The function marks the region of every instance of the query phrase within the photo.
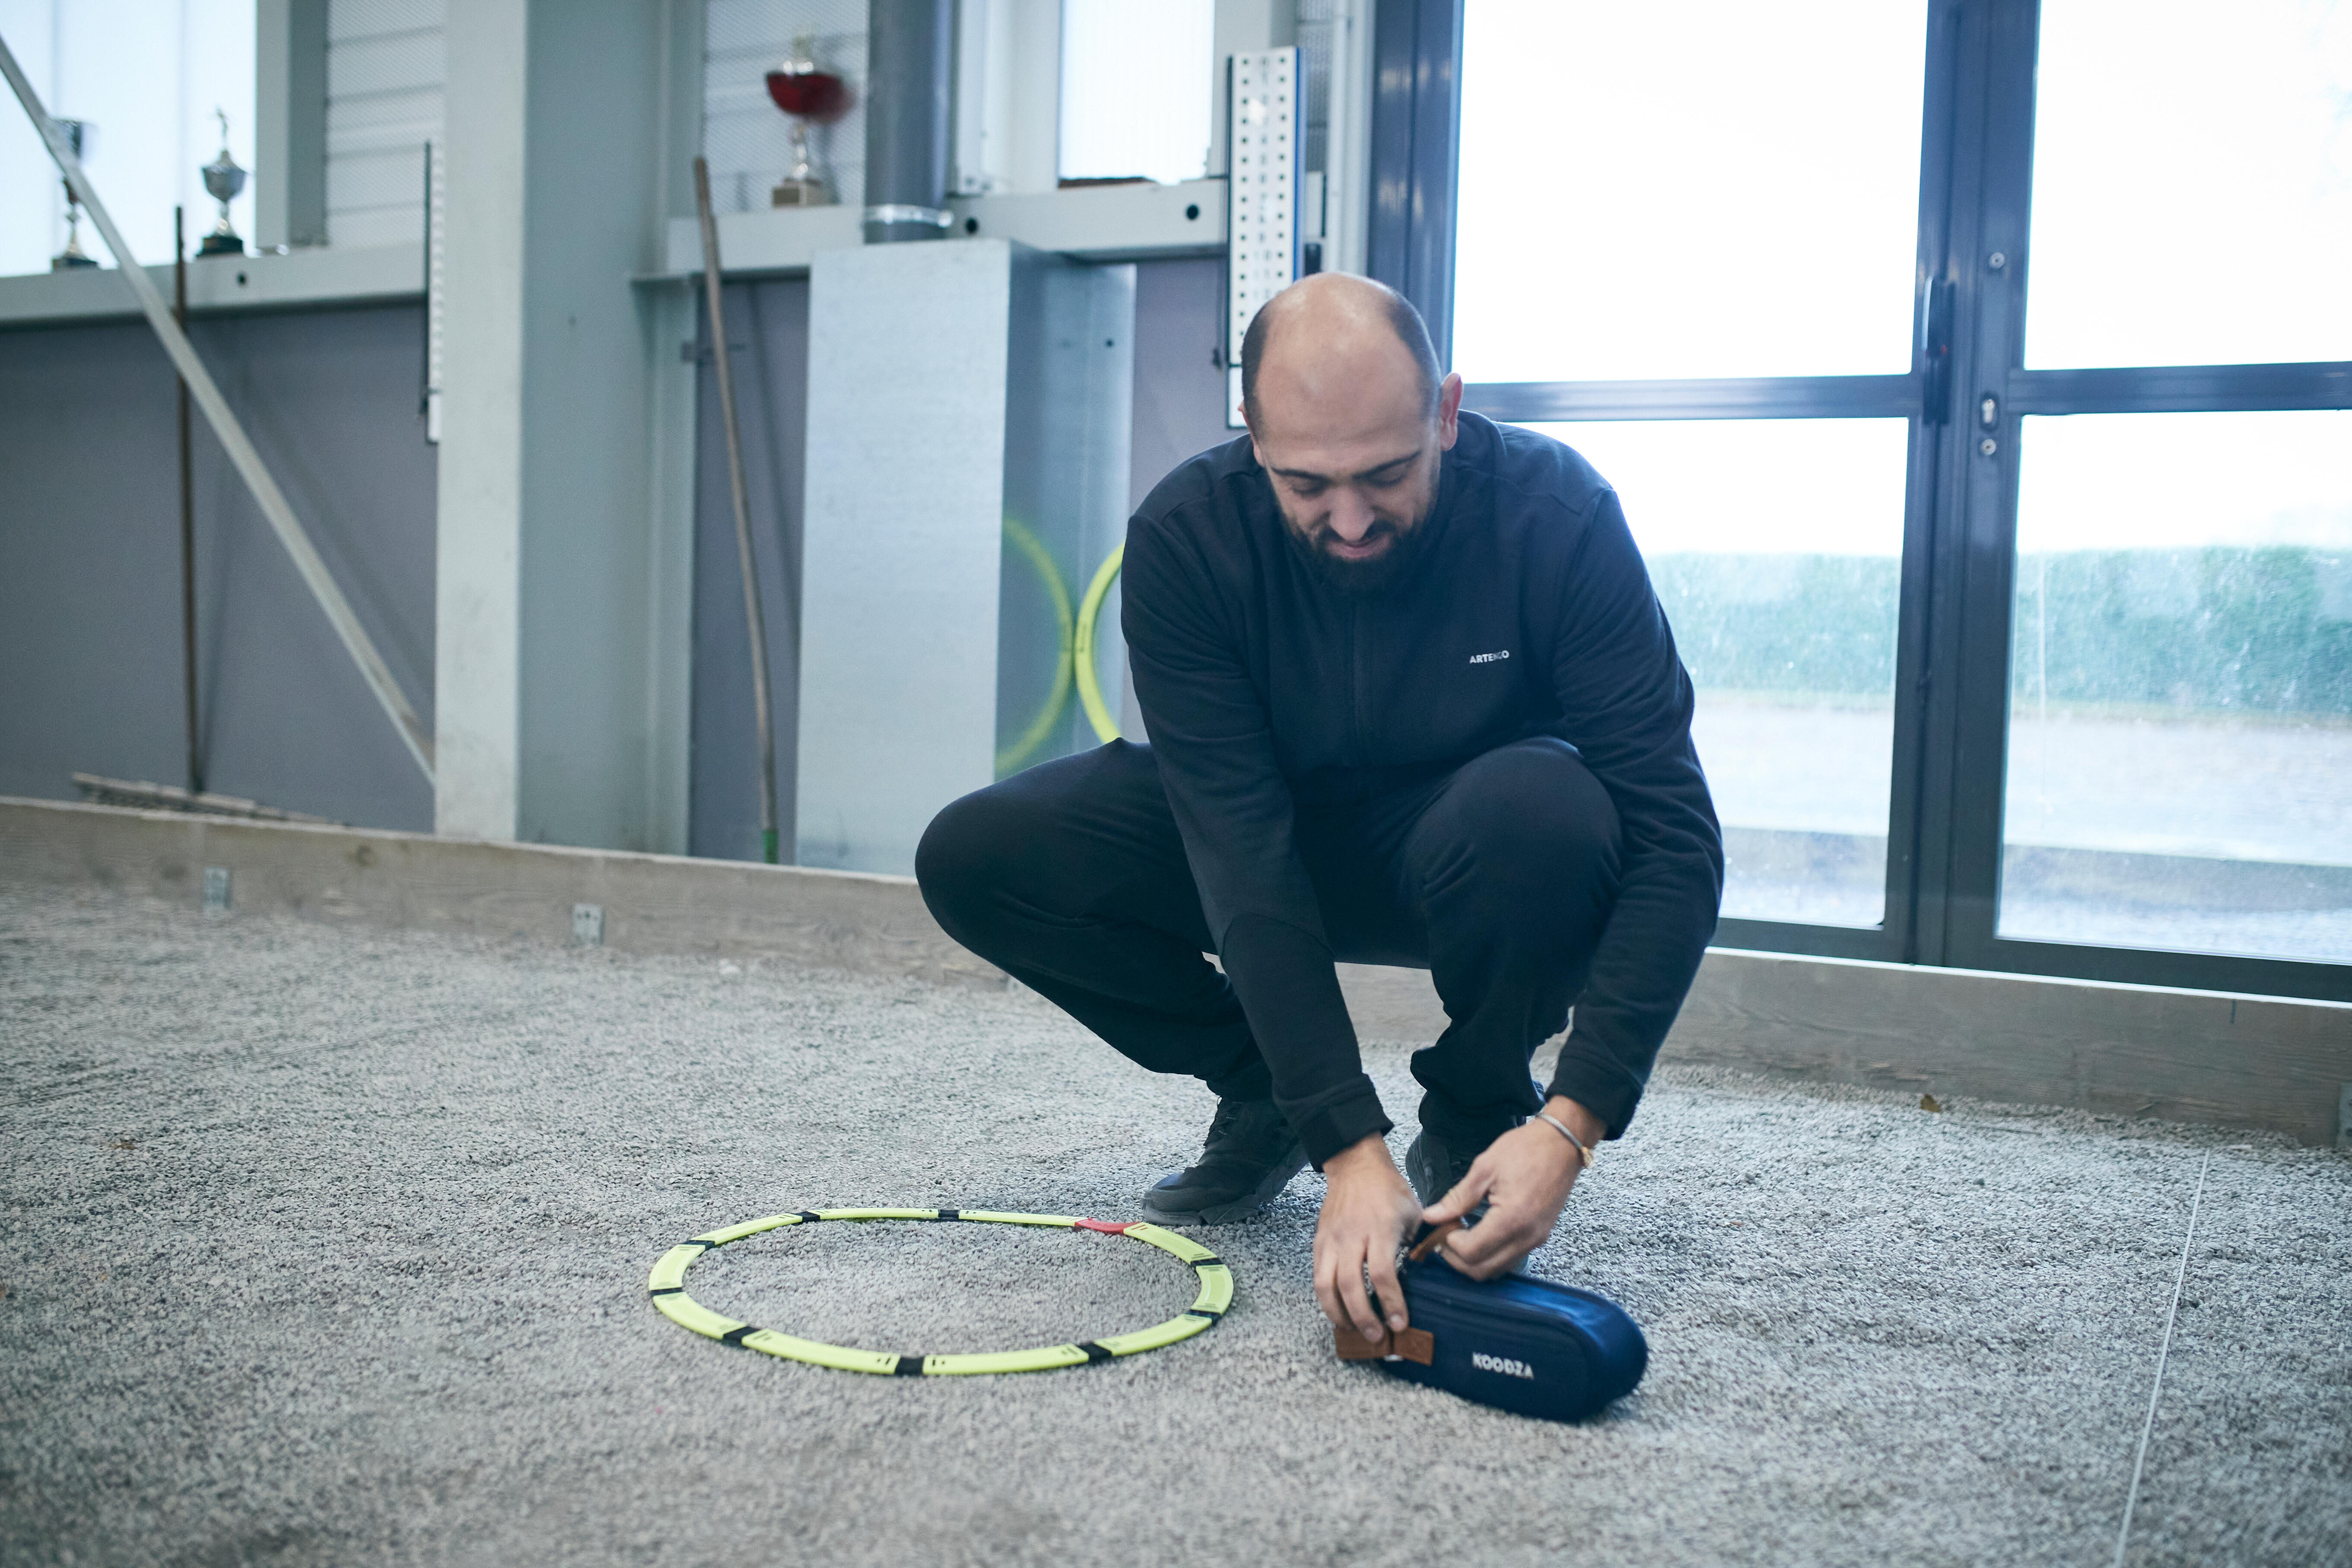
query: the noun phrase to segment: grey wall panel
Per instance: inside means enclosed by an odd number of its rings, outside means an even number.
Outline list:
[[[808,283],[797,279],[730,285],[727,297],[752,513],[761,559],[777,731],[780,826],[785,845],[795,843],[799,679],[799,563],[807,361]],[[757,772],[740,582],[712,369],[704,345],[698,426],[690,853],[746,860],[759,858]],[[1223,260],[1202,258],[1135,264],[1131,433],[1127,503],[1131,509],[1177,462],[1231,437],[1223,421],[1224,376],[1214,358],[1223,328]],[[1067,563],[1072,599],[1082,594],[1101,557],[1123,534],[1123,519],[1083,528],[1076,558]],[[1106,692],[1115,709],[1132,706],[1117,677],[1118,604],[1115,588],[1101,615]],[[1068,745],[1089,743],[1084,719],[1072,700]],[[1028,595],[1033,585],[1010,571],[1005,590],[1013,598]],[[1129,711],[1127,731],[1139,738],[1139,720]]]
[[[68,775],[78,770],[184,783],[172,384],[167,362],[142,324],[12,332],[0,337],[0,792],[63,799],[78,798]]]
[[[1130,461],[1134,276],[1131,265],[1080,266],[1025,248],[1015,251],[1004,451],[1003,516],[1007,523],[999,586],[996,773],[999,776],[1099,743],[1085,716],[1067,658],[1077,611],[1097,563],[1125,535]],[[1115,616],[1104,620],[1097,668],[1118,690],[1126,655]],[[1051,559],[1054,581],[1010,530],[1023,526]]]
[[[72,771],[184,784],[173,383],[165,359],[143,323],[22,330],[0,334],[0,792],[72,799]],[[196,321],[193,338],[410,700],[431,721],[436,466],[416,416],[421,310],[397,307]],[[200,675],[207,787],[365,826],[423,830],[432,826],[431,793],[199,417],[194,445]]]
[[[992,782],[996,731],[996,667],[1013,252],[1007,241],[975,240],[819,251],[812,269],[799,795],[795,820],[799,864],[859,870],[909,871],[922,827],[949,801]]]
[[[794,842],[799,679],[800,571],[809,292],[805,279],[728,285],[725,300],[750,505],[762,586],[777,758],[777,822],[787,854]],[[690,854],[732,859],[761,858],[754,716],[743,600],[715,375],[706,341],[700,347],[695,540]]]
[[[1223,444],[1239,433],[1226,428],[1223,406],[1226,379],[1218,356],[1223,335],[1223,259],[1212,258],[1145,262],[1136,265],[1135,367],[1130,507],[1138,504],[1171,468],[1202,449]]]
[[[1171,468],[1202,450],[1225,443],[1237,434],[1226,426],[1223,404],[1228,383],[1223,366],[1224,261],[1221,258],[1186,258],[1137,264],[1129,508],[1137,507]],[[1129,740],[1144,740],[1146,732],[1121,649],[1117,686],[1105,675],[1105,693],[1117,708],[1122,731]],[[1105,627],[1118,627],[1121,605],[1116,586],[1101,610]]]

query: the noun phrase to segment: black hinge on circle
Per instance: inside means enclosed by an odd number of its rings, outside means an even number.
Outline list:
[[[1924,385],[1923,395],[1923,421],[1929,426],[1943,426],[1949,419],[1953,326],[1956,310],[1956,284],[1950,280],[1940,280],[1930,284],[1923,353]]]

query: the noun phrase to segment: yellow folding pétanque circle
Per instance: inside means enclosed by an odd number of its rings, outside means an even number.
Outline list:
[[[673,1247],[656,1264],[647,1283],[656,1308],[679,1325],[716,1341],[816,1365],[882,1375],[968,1375],[1038,1371],[1087,1364],[1163,1347],[1192,1337],[1214,1324],[1228,1310],[1234,1293],[1231,1270],[1215,1253],[1179,1234],[1145,1222],[1119,1224],[1067,1216],[973,1210],[890,1208],[844,1208],[781,1214],[700,1234]],[[1128,1237],[1172,1255],[1193,1270],[1200,1289],[1192,1304],[1177,1316],[1150,1328],[1101,1339],[1003,1352],[956,1354],[878,1352],[822,1343],[740,1322],[700,1306],[685,1292],[686,1269],[708,1251],[739,1239],[792,1226],[821,1221],[885,1221],[970,1222],[1081,1229]]]

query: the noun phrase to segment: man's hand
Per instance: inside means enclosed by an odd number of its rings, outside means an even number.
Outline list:
[[[1419,1201],[1391,1159],[1384,1140],[1376,1133],[1359,1142],[1323,1163],[1328,1188],[1318,1220],[1313,1252],[1315,1292],[1330,1322],[1376,1340],[1409,1325],[1404,1299],[1396,1273],[1395,1258],[1402,1239],[1420,1216]],[[1366,1271],[1388,1321],[1384,1328],[1365,1290]]]
[[[1533,1120],[1500,1136],[1474,1162],[1465,1179],[1420,1217],[1433,1226],[1463,1216],[1483,1200],[1492,1206],[1479,1223],[1447,1238],[1444,1249],[1455,1269],[1482,1280],[1501,1274],[1548,1239],[1583,1164],[1577,1150],[1552,1127]],[[1554,1096],[1544,1110],[1567,1124],[1588,1147],[1597,1149],[1606,1130],[1598,1119],[1575,1100]]]

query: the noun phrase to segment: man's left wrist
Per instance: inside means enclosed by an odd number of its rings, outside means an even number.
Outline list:
[[[1552,1094],[1547,1100],[1543,1109],[1544,1112],[1561,1121],[1586,1146],[1597,1152],[1607,1132],[1606,1124],[1600,1117],[1580,1103],[1565,1095]]]
[[[1574,1172],[1589,1171],[1598,1162],[1602,1129],[1598,1118],[1576,1101],[1561,1095],[1550,1097],[1534,1119],[1558,1136],[1564,1155]]]

